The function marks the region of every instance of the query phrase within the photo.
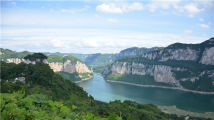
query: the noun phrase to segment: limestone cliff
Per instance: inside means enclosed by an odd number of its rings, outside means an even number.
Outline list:
[[[7,61],[5,62],[9,63],[13,63],[17,64],[21,63],[24,59],[16,58],[9,58],[5,60]]]
[[[159,82],[166,83],[170,85],[180,87],[178,88],[183,88],[201,91],[214,91],[214,38],[212,38],[200,44],[186,44],[176,43],[169,46],[163,49],[157,50],[142,54],[141,56],[124,58],[118,60],[111,64],[111,66],[107,66],[103,72],[103,75],[107,78],[112,74],[117,76],[124,75],[147,75],[152,76],[154,81]],[[119,77],[113,77],[116,79],[119,79]]]
[[[90,70],[87,65],[79,61],[77,61],[76,65],[75,62],[70,61],[72,60],[67,60],[67,61],[63,63],[61,62],[53,62],[49,63],[50,68],[54,70],[54,72],[61,71],[67,72],[70,73],[78,72],[79,73],[92,73],[93,71],[94,70]]]

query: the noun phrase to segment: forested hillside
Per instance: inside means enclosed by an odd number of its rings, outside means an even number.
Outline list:
[[[139,104],[135,102],[129,101],[127,100],[123,102],[117,101],[106,103],[95,101],[93,97],[84,91],[83,88],[78,86],[74,83],[69,80],[64,79],[63,77],[59,75],[54,73],[52,69],[50,69],[49,65],[39,62],[34,65],[32,64],[26,64],[22,63],[18,64],[10,63],[6,63],[3,61],[1,61],[1,93],[12,93],[15,91],[20,90],[23,86],[25,89],[25,93],[28,95],[36,94],[34,92],[38,86],[38,93],[43,93],[41,94],[47,95],[49,100],[62,101],[64,106],[65,104],[70,110],[74,104],[77,108],[73,112],[78,115],[87,115],[87,111],[95,115],[96,114],[103,118],[107,118],[111,113],[114,113],[116,117],[121,115],[122,119],[126,120],[130,115],[132,118],[147,119],[166,119],[171,118],[160,110],[155,105],[151,104]],[[35,98],[31,97],[17,98],[18,94],[13,94],[14,98],[11,102],[6,102],[10,98],[6,97],[1,98],[1,101],[5,101],[5,103],[6,104],[2,104],[2,109],[1,115],[6,116],[7,119],[10,115],[7,111],[11,109],[7,107],[15,103],[17,107],[21,105],[24,108],[16,108],[17,110],[12,111],[15,118],[24,117],[25,112],[24,112],[27,106],[15,102],[16,100],[20,99],[20,103],[22,101],[28,100],[29,104],[36,104]],[[14,83],[14,78],[24,77],[25,79],[24,83],[18,80]],[[33,118],[39,117],[35,113],[29,113],[30,117],[32,115]],[[43,101],[48,100],[40,95]],[[45,106],[53,102],[45,102]],[[16,114],[19,109],[22,109],[17,113],[21,112],[20,114]],[[42,114],[40,117],[45,117],[45,114]],[[39,112],[44,111],[43,107],[41,111],[35,110]],[[33,101],[29,100],[33,99]]]

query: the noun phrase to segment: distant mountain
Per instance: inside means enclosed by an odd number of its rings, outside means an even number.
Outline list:
[[[75,53],[63,53],[57,52],[53,53],[47,52],[43,52],[44,54],[49,55],[53,55],[66,56],[73,56],[77,58],[82,61],[86,61],[85,60],[88,56],[89,55],[91,54],[87,54]]]
[[[132,48],[128,48],[121,51],[120,52],[117,57],[117,59],[127,57],[125,56],[129,56],[132,57],[141,55],[141,54],[149,52],[155,50],[163,48],[164,47],[159,47],[147,48],[141,47],[143,48],[133,47]]]
[[[106,79],[110,80],[114,80],[132,83],[147,85],[153,85],[174,87],[178,87],[184,89],[209,92],[214,91],[214,38],[209,38],[211,39],[205,41],[200,44],[188,44],[176,43],[168,46],[168,47],[148,52],[136,57],[127,57],[119,59],[110,65],[106,67],[103,73]]]
[[[123,58],[127,56],[134,57],[134,56],[138,56],[144,53],[155,50],[163,48],[161,47],[145,48],[132,47],[133,48],[128,48],[123,50],[118,54],[102,54],[100,53],[88,55],[84,62],[88,65],[95,67],[107,66],[105,65],[112,63],[117,60],[121,58]]]

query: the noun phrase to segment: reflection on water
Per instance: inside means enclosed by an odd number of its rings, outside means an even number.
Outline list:
[[[172,89],[159,88],[151,87],[143,87],[125,84],[110,82],[105,81],[102,76],[98,74],[94,74],[94,78],[76,84],[80,86],[97,100],[103,101],[106,102],[117,100],[121,100],[122,101],[126,100],[126,99],[135,101],[139,103],[152,103],[159,106],[170,106],[174,105],[179,108],[186,110],[188,110],[198,112],[214,112],[214,95],[208,95],[200,94],[184,91]]]

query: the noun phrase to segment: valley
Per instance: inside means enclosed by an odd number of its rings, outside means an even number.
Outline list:
[[[40,92],[56,100],[60,100],[63,95],[67,94],[67,96],[62,98],[64,102],[64,104],[69,106],[73,104],[80,106],[86,105],[90,112],[97,115],[98,110],[92,110],[90,106],[92,107],[100,104],[110,106],[111,101],[120,102],[134,101],[138,104],[149,104],[151,103],[158,106],[163,112],[167,113],[166,118],[169,117],[169,112],[172,116],[176,114],[183,117],[187,116],[187,113],[193,117],[203,117],[212,118],[214,103],[213,105],[214,83],[214,48],[214,38],[211,38],[199,44],[188,44],[176,43],[166,47],[140,48],[135,47],[126,49],[117,54],[88,54],[66,53],[50,53],[46,52],[42,53],[37,53],[25,51],[21,52],[17,52],[1,48],[1,71],[1,82],[4,87],[1,88],[2,92],[5,93],[15,91],[24,86],[28,91],[27,94],[32,94],[33,88],[38,87]],[[85,90],[88,97],[79,98],[81,94],[75,92],[76,87],[71,94],[77,97],[75,98],[71,98],[69,93],[65,92],[71,91],[69,85],[64,89],[62,89],[65,84],[63,80],[72,82],[72,86],[74,83],[78,89],[83,92]],[[20,79],[20,75],[25,78],[25,84],[17,84],[12,81],[16,78]],[[76,103],[77,99],[85,99],[82,101],[88,101],[85,103],[80,102]],[[111,114],[103,114],[99,113],[102,117],[106,117]],[[57,80],[59,80],[60,86],[55,85]],[[171,106],[175,106],[179,109],[172,109]],[[41,73],[45,68],[47,73]],[[88,102],[90,100],[96,100],[93,102]],[[130,115],[134,118],[134,113]],[[72,99],[72,103],[68,101]],[[85,107],[83,111],[87,111]],[[127,119],[125,116],[122,118]]]

